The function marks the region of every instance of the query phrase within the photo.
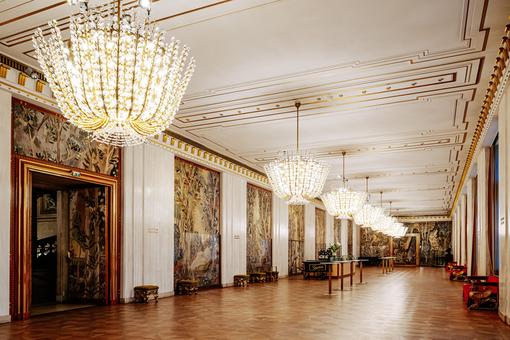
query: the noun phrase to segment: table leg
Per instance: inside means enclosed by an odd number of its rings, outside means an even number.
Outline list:
[[[341,275],[340,273],[341,281],[341,289],[343,292],[343,285],[344,287],[343,283],[344,269],[344,263],[341,263]]]
[[[382,259],[382,274],[385,274],[385,259]]]
[[[340,264],[337,263],[336,265],[337,273],[337,280],[340,279]]]
[[[351,262],[350,265],[350,286],[354,285],[353,284],[354,268],[354,262]]]
[[[360,284],[363,283],[363,262],[361,261],[359,262],[360,268]]]
[[[328,265],[329,269],[328,274],[328,278],[329,294],[333,293],[332,292],[332,265],[330,265],[332,264]]]

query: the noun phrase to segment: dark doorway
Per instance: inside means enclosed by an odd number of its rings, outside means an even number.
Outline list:
[[[108,211],[107,207],[105,187],[100,185],[41,173],[34,173],[32,179],[32,206],[31,253],[32,265],[31,314],[36,315],[85,307],[105,303],[105,255],[105,245]]]

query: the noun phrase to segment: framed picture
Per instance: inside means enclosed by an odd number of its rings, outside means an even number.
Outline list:
[[[56,195],[53,193],[47,193],[38,198],[37,203],[37,219],[55,219],[57,212],[57,204]]]

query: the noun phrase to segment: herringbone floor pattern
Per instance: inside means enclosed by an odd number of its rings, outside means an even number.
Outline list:
[[[443,269],[421,268],[398,268],[392,273],[384,276],[373,267],[365,271],[367,284],[354,286],[352,290],[342,292],[336,291],[334,296],[327,296],[327,281],[304,281],[300,279],[283,279],[278,282],[239,288],[217,289],[200,292],[197,296],[174,297],[160,300],[159,304],[132,304],[89,308],[57,314],[35,317],[30,320],[0,325],[0,339],[203,339],[485,339],[510,339],[510,328],[500,321],[495,313],[482,311],[468,312],[462,305],[461,283],[448,281]]]

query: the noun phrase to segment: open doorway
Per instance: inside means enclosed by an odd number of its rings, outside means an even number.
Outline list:
[[[31,315],[36,315],[85,307],[105,303],[105,248],[108,206],[105,197],[105,186],[36,172],[32,177],[31,232],[31,256],[32,264]]]
[[[119,233],[120,221],[119,217],[120,201],[119,179],[114,177],[31,159],[15,158],[14,186],[12,211],[13,215],[11,246],[11,275],[10,300],[12,320],[24,320],[34,315],[101,304],[116,304],[119,298],[120,259],[119,246]]]

